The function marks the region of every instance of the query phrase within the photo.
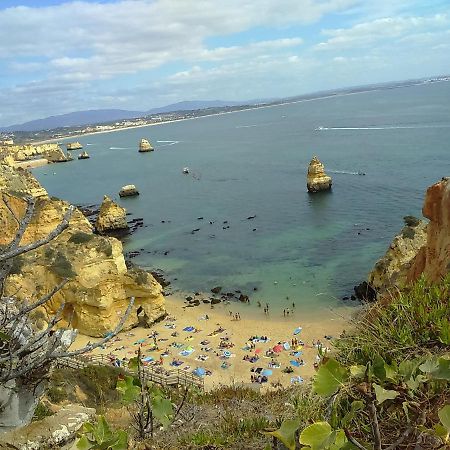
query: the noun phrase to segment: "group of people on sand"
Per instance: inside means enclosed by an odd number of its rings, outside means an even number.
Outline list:
[[[231,320],[235,320],[236,321],[241,320],[241,318],[240,313],[234,313],[231,311],[229,311],[229,315],[231,318]]]

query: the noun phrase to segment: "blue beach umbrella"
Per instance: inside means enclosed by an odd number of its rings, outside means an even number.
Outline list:
[[[200,368],[197,368],[192,372],[196,375],[200,377],[201,377],[205,376],[206,372],[207,371],[203,368],[199,367]]]
[[[295,329],[293,333],[294,335],[298,335],[302,330],[302,327],[299,327]]]
[[[264,369],[261,373],[261,375],[265,376],[269,376],[273,374],[272,370],[268,369]]]

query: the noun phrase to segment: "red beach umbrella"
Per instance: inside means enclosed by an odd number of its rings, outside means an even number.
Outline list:
[[[274,346],[273,349],[274,352],[279,353],[283,351],[283,346],[278,344],[279,345]]]

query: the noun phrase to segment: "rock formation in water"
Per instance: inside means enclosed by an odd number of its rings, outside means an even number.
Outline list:
[[[66,155],[58,144],[52,143],[47,144],[35,144],[13,145],[0,145],[0,161],[10,157],[15,161],[25,161],[35,159],[38,155],[48,160],[48,162],[61,162],[70,161],[72,158],[68,155]]]
[[[96,227],[97,231],[101,234],[106,233],[111,231],[128,229],[128,225],[126,219],[126,209],[120,206],[116,203],[112,201],[109,197],[105,195],[99,211],[99,213],[96,222]]]
[[[78,141],[76,142],[67,143],[67,150],[78,150],[83,148],[83,147]]]
[[[139,192],[135,186],[136,185],[124,185],[119,192],[119,196],[121,197],[134,196],[139,195]]]
[[[376,291],[381,292],[385,291],[391,287],[396,286],[400,288],[404,287],[407,283],[408,279],[408,274],[420,249],[426,245],[427,239],[427,224],[419,219],[408,216],[404,218],[405,226],[397,236],[393,240],[385,254],[375,265],[368,278],[368,282]]]
[[[332,183],[332,179],[326,174],[324,170],[324,166],[316,156],[314,156],[311,161],[308,168],[307,181],[307,187],[308,191],[312,193],[321,191],[330,190]]]
[[[153,146],[150,143],[147,139],[141,139],[139,146],[139,152],[149,152],[154,150]]]
[[[422,210],[423,215],[430,220],[427,229],[427,234],[426,245],[420,249],[410,270],[408,276],[409,280],[414,281],[423,273],[430,280],[437,281],[450,272],[450,177],[445,177],[439,182],[428,188]]]
[[[5,295],[14,293],[19,299],[36,298],[42,294],[48,292],[65,278],[70,280],[58,293],[36,313],[40,327],[45,327],[46,319],[58,309],[61,304],[65,304],[62,325],[66,325],[70,319],[72,326],[84,334],[92,336],[103,336],[117,325],[127,306],[130,297],[135,296],[136,300],[133,310],[125,325],[125,330],[143,321],[149,324],[166,314],[161,285],[147,272],[139,268],[127,269],[120,240],[110,237],[105,237],[94,234],[91,225],[80,211],[76,210],[71,219],[69,227],[59,236],[49,244],[15,259],[13,269],[5,284]],[[20,216],[24,214],[25,203],[21,196],[28,194],[37,197],[35,210],[30,224],[20,243],[27,244],[45,236],[58,225],[69,205],[67,202],[49,197],[46,192],[29,172],[22,170],[15,170],[8,166],[0,165],[0,186],[1,194],[6,195],[16,214]],[[17,224],[0,196],[0,245],[4,245],[11,241],[17,230]]]

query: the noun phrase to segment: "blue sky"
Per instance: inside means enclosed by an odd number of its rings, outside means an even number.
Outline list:
[[[370,0],[189,0],[21,1],[1,0],[0,8],[0,126],[78,110],[104,108],[144,110],[183,100],[239,100],[291,96],[318,90],[450,73],[450,2],[446,0]]]

